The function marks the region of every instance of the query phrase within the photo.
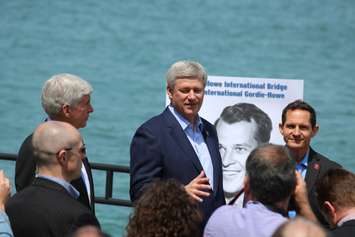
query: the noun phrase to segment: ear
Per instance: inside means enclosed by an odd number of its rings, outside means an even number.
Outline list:
[[[167,94],[170,100],[172,100],[173,94],[173,89],[168,86],[167,85],[167,89],[165,90],[167,90]]]
[[[284,136],[283,131],[283,126],[280,122],[279,124],[279,130],[282,136],[283,134]]]
[[[332,223],[332,224],[336,224],[337,220],[337,212],[336,208],[331,202],[327,201],[326,200],[323,204],[324,208],[326,213],[325,213],[328,218]]]
[[[57,160],[60,165],[63,166],[67,163],[67,159],[66,155],[67,151],[63,150],[60,150],[57,155]]]
[[[319,129],[319,125],[317,123],[312,129],[312,137],[313,137],[318,133]]]
[[[70,117],[70,106],[66,104],[64,105],[62,105],[61,109],[65,117],[68,117],[66,118]]]

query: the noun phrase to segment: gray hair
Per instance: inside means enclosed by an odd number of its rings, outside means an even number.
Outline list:
[[[93,90],[92,86],[86,81],[75,75],[65,73],[63,74],[58,74],[53,76],[48,80],[44,84],[41,97],[42,106],[45,111],[50,117],[56,115],[60,110],[61,106],[66,105],[73,107],[80,103],[81,100],[84,95],[90,95]]]
[[[203,80],[204,86],[206,85],[207,77],[207,73],[203,66],[199,63],[194,61],[189,61],[185,60],[183,61],[179,61],[173,64],[169,69],[166,75],[167,86],[172,89],[174,88],[176,80],[178,79],[187,78],[193,79],[198,78]]]

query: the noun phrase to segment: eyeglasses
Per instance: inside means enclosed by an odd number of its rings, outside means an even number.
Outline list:
[[[86,146],[84,145],[82,146],[78,149],[79,153],[85,157],[86,157]],[[72,151],[73,149],[73,147],[69,148],[64,148],[64,150],[68,151]],[[58,154],[60,152],[59,150]]]
[[[39,152],[44,153],[50,155],[59,155],[59,153],[63,150],[67,151],[71,151],[75,148],[74,147],[71,147],[67,148],[63,148],[61,149],[57,152],[46,151],[37,149],[36,148],[37,152]],[[84,143],[78,150],[79,152],[79,154],[84,155],[82,156],[86,157],[86,147]]]

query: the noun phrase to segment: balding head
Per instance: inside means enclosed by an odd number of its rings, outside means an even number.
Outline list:
[[[95,226],[88,225],[86,226],[81,227],[73,233],[70,237],[110,237],[107,234],[102,232],[99,228]]]
[[[33,134],[32,143],[34,150],[34,155],[38,169],[53,170],[53,167],[64,167],[64,174],[68,171],[72,173],[74,169],[75,176],[77,176],[77,168],[80,172],[82,155],[79,150],[83,147],[81,136],[77,129],[68,123],[57,121],[48,121],[38,126]],[[69,163],[71,166],[67,167]],[[65,170],[69,168],[71,170]],[[62,169],[60,173],[63,173]],[[80,167],[76,167],[80,165]]]
[[[291,196],[296,184],[296,179],[294,170],[295,166],[294,161],[289,156],[284,146],[270,144],[266,144],[260,146],[252,151],[248,157],[246,164],[246,174],[250,187],[249,186],[251,194],[256,200],[261,202],[265,205],[272,205],[278,202],[286,200]]]
[[[289,221],[279,227],[273,235],[272,237],[327,237],[327,235],[324,229],[316,224],[312,222],[302,218],[297,218]]]

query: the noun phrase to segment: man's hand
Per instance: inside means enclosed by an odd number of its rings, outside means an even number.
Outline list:
[[[306,184],[300,172],[296,171],[296,186],[294,192],[294,198],[298,211],[299,214],[304,217],[311,221],[318,222],[318,221],[311,208],[310,205],[308,198],[308,194]]]
[[[297,204],[300,205],[306,205],[308,202],[308,194],[305,181],[304,181],[302,176],[300,172],[297,171],[295,172],[296,176],[296,186],[294,192],[294,198]]]
[[[205,197],[208,197],[210,194],[211,187],[209,184],[209,180],[205,175],[204,171],[200,171],[202,172],[196,177],[187,185],[185,187],[186,192],[195,200],[201,202],[204,200],[201,198]]]
[[[5,176],[3,170],[0,170],[0,210],[4,211],[4,206],[6,202],[10,196],[11,191],[11,187],[9,179]]]

